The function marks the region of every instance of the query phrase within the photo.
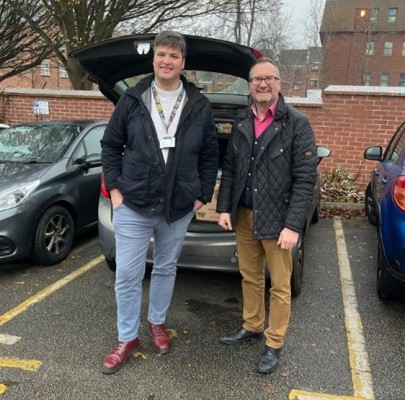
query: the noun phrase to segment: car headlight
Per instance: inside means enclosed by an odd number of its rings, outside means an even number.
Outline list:
[[[34,181],[20,184],[7,189],[0,192],[0,211],[2,211],[13,208],[21,204],[27,200],[32,191],[36,189],[40,183],[40,180],[36,180]]]

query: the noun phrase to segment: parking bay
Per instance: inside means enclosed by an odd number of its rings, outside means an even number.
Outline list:
[[[220,344],[218,340],[221,333],[240,326],[242,302],[238,275],[179,270],[175,292],[167,323],[174,338],[173,352],[161,357],[153,351],[146,325],[148,274],[145,279],[140,351],[114,376],[106,376],[101,373],[101,361],[116,339],[115,319],[114,278],[103,262],[96,243],[75,253],[64,262],[49,269],[26,265],[0,270],[0,287],[2,295],[0,312],[0,368],[0,396],[5,399],[57,398],[64,399],[246,399],[348,399],[361,398],[391,400],[403,400],[404,330],[405,302],[382,303],[378,300],[375,289],[377,242],[375,230],[364,218],[351,220],[321,220],[308,231],[305,246],[306,255],[303,293],[293,300],[291,323],[279,368],[271,375],[260,375],[253,370],[262,349],[262,343],[230,347]]]

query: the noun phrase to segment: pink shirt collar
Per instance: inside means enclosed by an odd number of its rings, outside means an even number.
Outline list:
[[[261,121],[258,117],[257,109],[255,103],[252,104],[251,109],[254,115],[254,121],[255,137],[257,138],[271,125],[274,120],[274,118],[276,110],[278,104],[278,100],[274,102],[273,102],[266,113],[264,118]]]

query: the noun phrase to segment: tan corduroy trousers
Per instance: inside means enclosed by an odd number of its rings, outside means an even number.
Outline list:
[[[283,250],[277,244],[277,239],[265,240],[252,240],[252,211],[243,207],[238,207],[235,230],[236,234],[239,266],[242,277],[243,307],[243,327],[247,330],[253,332],[264,332],[267,346],[277,349],[282,347],[289,323],[291,308],[291,291],[290,282],[292,270],[292,261],[291,250]],[[268,326],[264,331],[265,319],[265,264],[269,270],[271,281],[269,305],[269,317]]]

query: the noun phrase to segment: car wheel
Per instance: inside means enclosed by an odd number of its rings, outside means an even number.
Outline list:
[[[377,225],[377,217],[376,215],[374,201],[372,195],[371,187],[371,183],[370,182],[367,186],[365,194],[365,208],[368,219],[371,224],[376,225]]]
[[[39,222],[35,232],[32,257],[35,262],[41,265],[52,265],[64,260],[72,247],[74,236],[74,224],[72,216],[65,207],[57,206],[53,206],[44,213]]]
[[[395,300],[399,298],[400,291],[399,284],[389,273],[387,269],[382,249],[379,243],[378,250],[377,273],[377,292],[380,299],[385,300]]]
[[[301,293],[303,276],[304,264],[304,243],[302,235],[300,235],[298,243],[294,247],[292,251],[293,268],[292,272],[291,281],[291,293],[293,297],[297,297]]]
[[[105,258],[105,261],[108,267],[111,271],[115,273],[116,269],[116,264],[115,259],[109,259]]]

